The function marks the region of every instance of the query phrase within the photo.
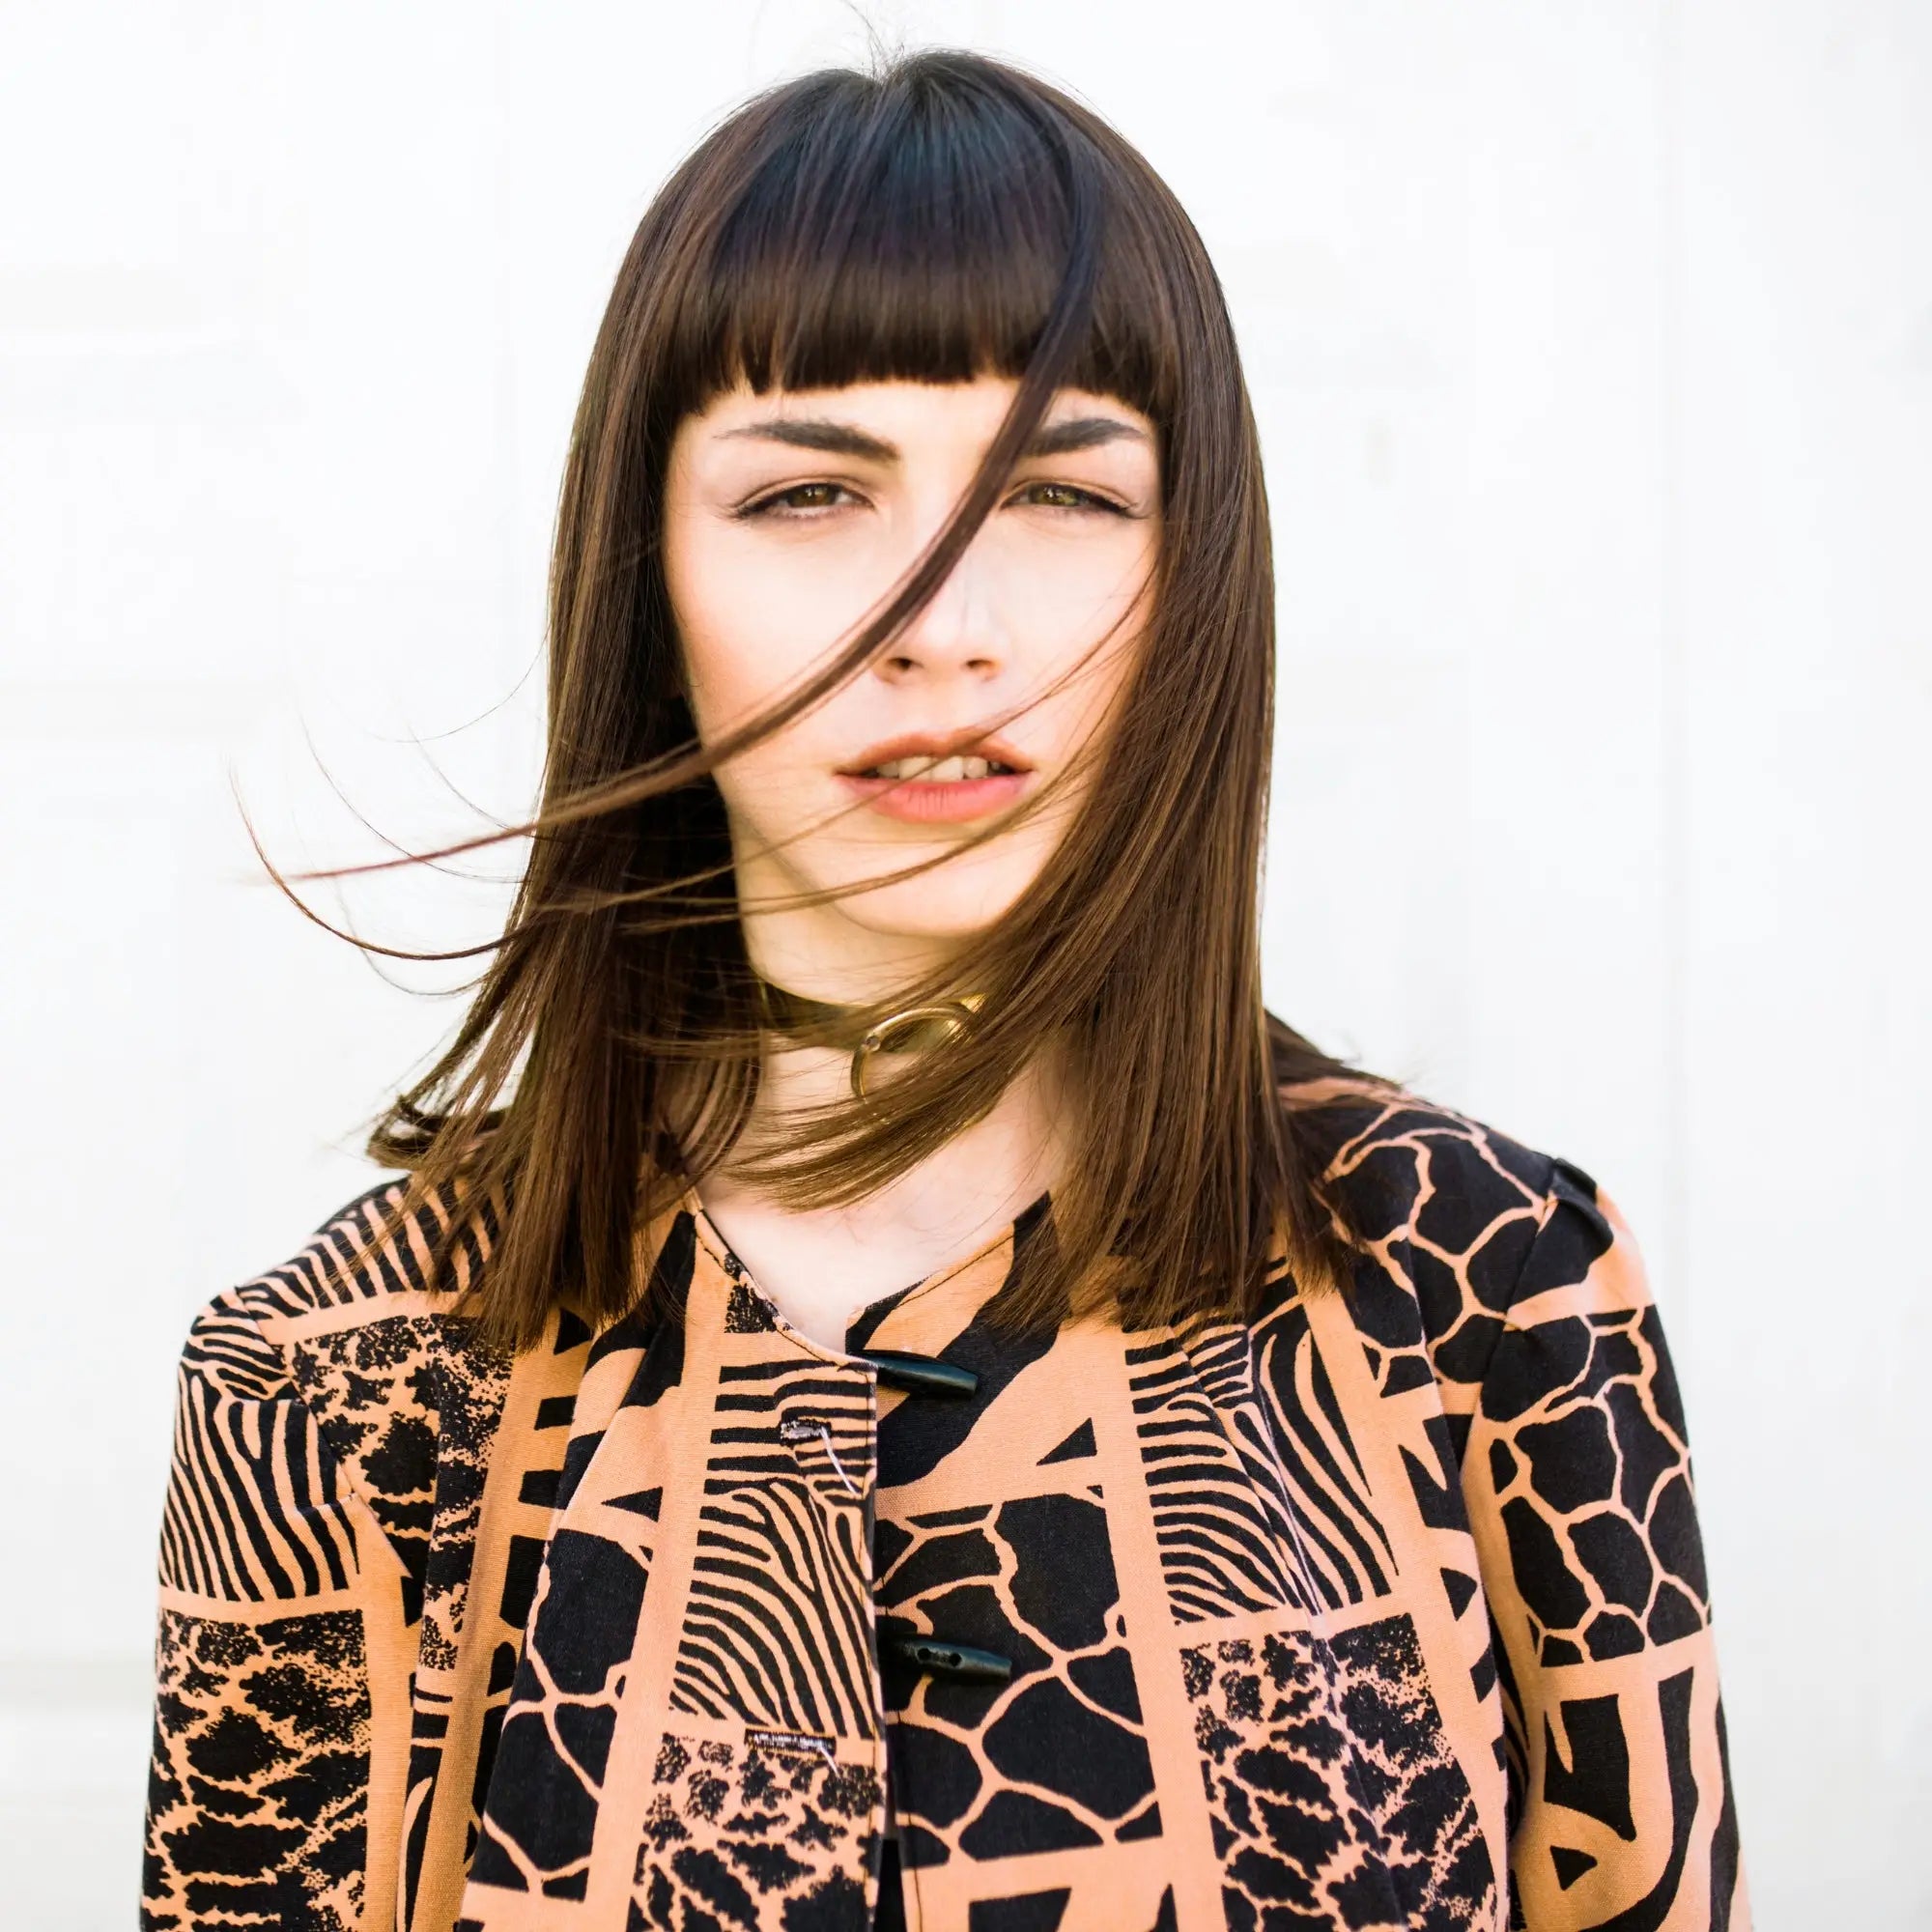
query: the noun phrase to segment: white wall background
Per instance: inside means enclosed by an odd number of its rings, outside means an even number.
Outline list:
[[[1763,1928],[1932,1926],[1923,1828],[1932,1792],[1922,1385],[1928,1350],[1927,743],[1932,741],[1932,8],[1913,0],[1060,0],[1053,6],[869,3],[886,36],[1011,52],[1077,89],[1142,145],[1192,211],[1225,274],[1264,428],[1282,574],[1283,713],[1268,926],[1273,1004],[1312,1033],[1597,1173],[1643,1236],[1684,1370],[1706,1513],[1747,1855]],[[130,1923],[145,1758],[152,1577],[175,1351],[193,1307],[282,1256],[370,1178],[355,1128],[458,1012],[394,986],[255,883],[227,768],[284,865],[372,857],[302,741],[386,829],[416,841],[472,824],[411,737],[442,772],[471,797],[515,813],[535,772],[544,554],[573,395],[618,255],[656,183],[711,120],[758,84],[863,49],[854,9],[826,4],[17,3],[0,7],[0,1460],[11,1499],[0,1621],[0,1919],[45,1932]],[[351,901],[363,928],[406,943],[484,938],[501,892],[411,880]]]

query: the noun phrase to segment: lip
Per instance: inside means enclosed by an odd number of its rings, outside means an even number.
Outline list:
[[[975,754],[1011,767],[1021,776],[1032,773],[1031,763],[1005,740],[970,726],[951,733],[906,733],[869,746],[839,771],[839,776],[855,778],[883,763],[906,757],[928,756],[937,759],[954,755]],[[978,780],[959,782],[984,782]]]
[[[1024,793],[1035,774],[1027,771],[969,780],[936,782],[917,781],[863,778],[839,773],[838,781],[853,797],[888,817],[915,823],[961,823],[981,817],[1011,805]]]
[[[965,823],[1008,808],[1018,800],[1035,778],[1034,769],[1016,750],[1001,739],[970,728],[949,734],[906,734],[870,746],[836,776],[847,794],[886,816],[913,824]],[[862,774],[878,764],[908,757],[941,758],[969,753],[1013,767],[1009,773],[943,782],[866,777]]]

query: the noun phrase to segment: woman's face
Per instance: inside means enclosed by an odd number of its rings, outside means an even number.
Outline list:
[[[829,997],[869,997],[1000,918],[1038,873],[1088,787],[1083,776],[1047,808],[941,867],[812,908],[761,913],[768,897],[856,885],[949,850],[1072,763],[1110,721],[1146,622],[1161,528],[1157,432],[1139,411],[1107,396],[1063,389],[972,544],[927,606],[876,661],[815,709],[717,772],[732,833],[740,899],[754,964],[778,982]],[[700,737],[709,744],[762,709],[853,635],[933,538],[968,484],[1016,389],[1012,380],[991,377],[952,385],[893,380],[820,390],[725,393],[678,428],[665,493],[664,564]]]

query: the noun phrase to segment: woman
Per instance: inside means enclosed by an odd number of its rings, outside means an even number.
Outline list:
[[[1746,1916],[1688,1458],[1669,1360],[1628,1233],[1586,1175],[1324,1058],[1262,1009],[1255,933],[1270,727],[1272,590],[1258,449],[1225,310],[1197,236],[1145,161],[1078,104],[998,63],[951,52],[799,79],[754,100],[703,142],[644,216],[597,339],[567,467],[553,579],[550,766],[523,893],[450,1052],[379,1124],[370,1151],[409,1175],[352,1202],[285,1264],[213,1300],[187,1339],[164,1538],[146,1924],[390,1928],[1158,1928],[1743,1925]]]

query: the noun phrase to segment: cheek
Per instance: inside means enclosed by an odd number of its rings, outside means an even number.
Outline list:
[[[667,588],[699,736],[710,740],[760,711],[808,668],[819,652],[817,613],[783,572],[751,567],[723,535],[688,527],[673,531],[665,551]]]
[[[754,572],[738,572],[737,581],[716,572],[706,593],[676,607],[693,719],[701,742],[714,743],[767,709],[773,698],[804,672],[814,653],[795,647],[799,629],[778,600],[759,594]],[[765,736],[716,769],[714,779],[733,819],[769,836],[786,829],[805,807],[802,766],[810,763],[809,747],[816,714],[811,714]]]
[[[1035,605],[1039,623],[1035,656],[1042,684],[1054,687],[1050,704],[1064,730],[1080,737],[1096,728],[1118,705],[1138,666],[1152,607],[1150,555],[1143,552],[1122,552],[1091,572],[1084,580],[1063,583],[1051,603],[1041,599]]]
[[[777,686],[775,657],[785,633],[771,600],[761,594],[755,573],[733,574],[700,567],[687,575],[672,607],[696,720],[701,736],[710,740],[756,709]]]

